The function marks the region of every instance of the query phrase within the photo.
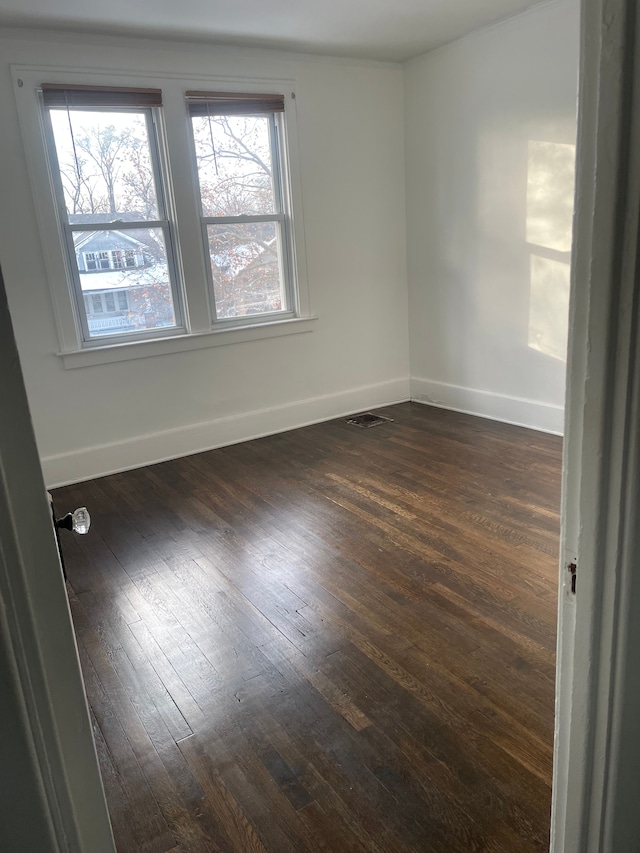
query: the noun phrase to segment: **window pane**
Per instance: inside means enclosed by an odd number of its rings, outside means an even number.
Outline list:
[[[176,325],[163,232],[161,228],[128,230],[74,231],[75,252],[84,303],[88,310],[87,319],[90,337],[168,328]],[[99,260],[103,255],[109,261],[106,268],[92,267],[86,262],[89,255]],[[127,258],[135,260],[135,265],[129,266]]]
[[[217,317],[223,319],[286,310],[281,274],[279,228],[276,222],[255,222],[245,224],[209,225],[207,230]]]
[[[209,217],[269,214],[277,211],[273,185],[273,174],[270,139],[270,119],[265,116],[214,116],[192,118],[203,215]]]
[[[146,121],[144,112],[117,111],[113,112],[51,109],[50,112],[66,207],[70,224],[158,219],[159,215]]]

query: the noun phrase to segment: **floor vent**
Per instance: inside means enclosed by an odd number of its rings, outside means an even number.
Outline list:
[[[352,417],[347,420],[347,423],[353,425],[363,428],[370,428],[384,423],[393,422],[393,418],[386,417],[369,412]]]

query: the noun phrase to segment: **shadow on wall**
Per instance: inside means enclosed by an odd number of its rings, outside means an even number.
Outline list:
[[[528,332],[528,347],[565,363],[567,352],[571,246],[575,167],[575,145],[542,141],[529,141],[528,150],[526,237],[530,255],[530,282]]]

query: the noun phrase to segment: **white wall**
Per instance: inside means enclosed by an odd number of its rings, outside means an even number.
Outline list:
[[[0,197],[3,201],[0,234],[0,256],[45,476],[49,485],[76,480],[245,438],[408,398],[408,362],[403,126],[403,74],[401,66],[298,56],[255,50],[5,30],[0,32],[0,114]],[[59,349],[9,70],[10,63],[165,73],[288,78],[295,79],[308,276],[313,311],[319,318],[312,332],[116,363],[65,370],[55,351]]]
[[[408,64],[405,94],[411,388],[412,398],[551,431],[562,431],[564,392],[570,236],[578,63],[579,7],[577,0],[560,0],[457,41]]]
[[[448,45],[402,67],[256,50],[119,38],[0,30],[0,106],[3,118],[0,140],[0,255],[45,475],[49,485],[85,478],[403,399],[411,398],[553,431],[562,431],[572,172],[577,77],[579,16],[578,0],[560,0]],[[166,74],[177,73],[295,79],[307,265],[313,313],[318,316],[313,332],[67,370],[55,352],[59,349],[9,69],[11,63]]]

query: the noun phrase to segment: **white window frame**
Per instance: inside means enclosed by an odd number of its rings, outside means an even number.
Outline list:
[[[313,331],[316,319],[312,312],[307,278],[296,116],[295,85],[291,79],[243,79],[160,73],[132,74],[114,70],[97,72],[93,69],[13,65],[11,69],[46,267],[60,344],[58,353],[67,369]],[[151,335],[139,340],[126,339],[94,340],[88,345],[84,342],[78,311],[69,282],[72,278],[64,249],[64,234],[57,215],[53,194],[41,189],[50,185],[52,177],[45,148],[44,115],[39,102],[38,92],[43,82],[69,85],[123,86],[161,88],[163,95],[163,108],[157,114],[158,134],[163,140],[160,153],[163,168],[170,177],[176,237],[176,264],[183,297],[183,329],[169,330],[166,336]],[[287,167],[283,169],[284,184],[293,211],[289,236],[296,293],[291,315],[254,315],[229,323],[215,322],[209,282],[207,249],[203,244],[198,185],[185,92],[193,90],[269,93],[277,90],[285,95],[285,114],[280,153]]]
[[[269,129],[273,192],[275,209],[273,213],[235,216],[207,216],[203,214],[201,190],[197,161],[197,154],[191,117],[189,123],[194,173],[197,187],[199,208],[201,212],[201,229],[213,323],[221,328],[261,323],[275,318],[293,319],[299,310],[295,263],[291,237],[292,207],[286,168],[286,138],[283,113],[266,112],[261,116],[269,119]],[[276,224],[276,232],[280,247],[279,262],[283,294],[284,308],[278,311],[228,318],[219,318],[216,305],[213,272],[208,250],[209,242],[207,226],[229,224],[244,224],[252,222],[272,222]]]
[[[69,221],[49,109],[41,105],[43,120],[44,137],[58,224],[64,239],[68,282],[74,298],[75,319],[80,331],[80,347],[85,348],[104,347],[124,341],[132,342],[184,333],[183,309],[184,297],[177,261],[178,250],[172,200],[172,190],[166,168],[165,142],[160,109],[151,107],[129,107],[87,108],[89,112],[144,115],[146,125],[150,159],[154,180],[157,208],[157,220],[102,222],[94,224],[72,225]],[[155,329],[122,333],[115,335],[92,336],[84,309],[83,293],[73,236],[77,232],[125,231],[154,229],[162,232],[166,255],[166,261],[174,312],[174,326]],[[103,250],[94,253],[108,262],[109,266],[101,269],[113,269],[113,259],[111,250]]]

